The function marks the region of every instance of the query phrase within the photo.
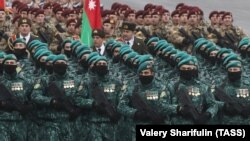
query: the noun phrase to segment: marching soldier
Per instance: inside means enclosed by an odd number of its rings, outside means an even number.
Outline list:
[[[51,21],[52,16],[53,12],[52,10],[53,8],[53,3],[49,2],[47,3],[45,3],[43,7],[45,17],[44,21],[45,19],[46,23],[50,23]]]
[[[89,119],[84,122],[89,122],[91,127],[91,134],[93,138],[94,136],[94,140],[119,140],[120,138],[121,137],[117,136],[116,137],[117,123],[119,123],[120,115],[117,111],[117,106],[119,102],[120,97],[122,96],[125,90],[122,89],[122,83],[115,78],[110,75],[109,74],[108,66],[106,57],[97,55],[89,59],[89,63],[92,67],[90,72],[89,70],[89,80],[88,85],[89,93],[89,97],[92,97],[94,100],[93,105],[93,109],[90,113]],[[91,140],[93,139],[92,137]]]
[[[178,25],[173,26],[170,31],[169,35],[171,36],[167,38],[169,42],[171,42],[177,49],[182,50],[183,50],[184,47],[188,45],[185,42],[184,44],[184,39],[182,34],[179,31],[180,28],[186,28],[187,20],[187,11],[186,9],[182,9],[181,11],[174,12],[173,11],[172,16],[173,14],[172,19],[174,15],[175,18],[177,23],[177,21],[178,21]],[[179,17],[179,21],[177,17],[177,16],[178,15]],[[173,23],[175,23],[174,21]]]
[[[37,76],[40,77],[46,74],[47,74],[46,66],[46,62],[45,62],[47,58],[51,53],[52,52],[46,49],[41,49],[37,51],[36,51],[33,58],[35,59],[35,61],[38,71],[37,69],[38,73],[37,71]]]
[[[179,77],[180,75],[180,79],[172,86],[170,86],[170,88],[174,88],[173,95],[172,99],[173,103],[178,105],[177,110],[177,116],[173,116],[171,120],[172,124],[205,124],[211,122],[216,119],[218,110],[223,106],[223,103],[216,102],[208,86],[198,80],[197,81],[198,71],[198,67],[197,60],[193,56],[189,56],[178,63],[178,67],[180,72]]]
[[[214,29],[219,28],[218,23],[219,25],[218,20],[218,16],[219,12],[217,11],[213,11],[209,14],[210,26],[212,28],[216,28]]]
[[[179,13],[179,19],[180,17],[179,21],[179,25],[182,27],[185,27],[188,23],[188,13],[189,11],[188,10],[183,8],[184,9],[181,9]]]
[[[38,119],[41,124],[39,130],[39,134],[36,130],[36,140],[48,140],[52,139],[59,140],[71,140],[75,138],[77,133],[76,132],[75,121],[77,117],[80,113],[75,106],[75,100],[81,96],[87,93],[85,92],[79,92],[86,89],[80,89],[80,81],[78,80],[67,72],[67,59],[65,55],[58,55],[54,57],[53,64],[53,75],[45,80],[40,80],[46,82],[45,86],[40,82],[36,82],[34,86],[34,90],[31,96],[32,102],[33,100],[38,107],[36,111]],[[80,103],[82,101],[79,99]]]
[[[45,14],[43,10],[38,10],[36,13],[34,18],[36,19],[35,22],[35,23],[32,27],[32,32],[36,35],[38,35],[42,42],[47,43],[49,45],[50,45],[57,31],[55,27],[54,27],[47,23],[49,22],[45,22]]]
[[[61,7],[55,7],[53,10],[55,17],[54,15],[54,19],[52,23],[53,24],[54,24],[58,32],[62,33],[65,32],[66,26],[64,22],[64,17],[62,16],[63,10]]]
[[[165,29],[163,28],[165,28],[162,24],[161,17],[162,13],[159,12],[161,11],[156,11],[151,14],[152,16],[152,23],[149,30],[149,34],[152,36],[156,36],[160,38],[161,38],[165,37],[166,33],[165,34]]]
[[[174,39],[175,36],[172,35],[174,35],[178,32],[179,26],[179,11],[176,10],[172,12],[171,15],[172,21],[172,25],[168,27],[167,33],[165,38],[166,38],[168,42],[175,43],[175,45],[176,47],[179,48],[181,47],[177,46],[176,46],[177,44],[173,41],[175,41],[175,37]]]
[[[207,35],[207,33],[200,27],[199,27],[198,23],[198,19],[197,12],[193,10],[194,11],[190,11],[187,17],[188,19],[188,26],[184,27],[180,27],[178,31],[175,36],[176,37],[179,37],[174,41],[178,44],[182,44],[183,46],[181,50],[183,50],[191,54],[193,53],[193,44],[195,40],[202,37],[206,37]],[[181,35],[181,37],[176,36],[177,35]]]
[[[136,20],[136,26],[137,24],[136,29],[141,28],[143,28],[144,25],[143,16],[144,11],[142,10],[138,10],[140,11],[137,11],[135,16]]]
[[[10,36],[11,34],[11,24],[10,20],[6,20],[6,14],[4,9],[0,9],[0,50],[5,50],[5,49],[7,42],[7,36]]]
[[[18,32],[18,22],[21,17],[22,16],[17,15],[19,16],[14,17],[12,20],[12,27],[11,34],[8,35],[11,36],[13,34],[17,34]]]
[[[115,39],[116,38],[120,36],[121,35],[117,35],[115,34],[116,32],[115,25],[115,21],[111,19],[105,19],[107,20],[103,21],[103,29],[105,33],[105,37],[106,39],[113,38]]]
[[[29,101],[30,101],[29,97],[30,97],[32,90],[32,82],[24,77],[19,76],[16,71],[17,65],[17,58],[12,54],[8,54],[10,55],[6,55],[3,61],[4,74],[2,79],[0,83],[1,98],[0,101],[1,116],[0,120],[1,124],[0,138],[4,140],[18,140],[23,141],[27,140],[27,132],[29,124],[28,120],[26,116],[28,113],[32,111],[32,107]]]
[[[173,25],[172,24],[172,23],[170,19],[170,14],[169,10],[165,9],[164,9],[160,12],[162,12],[161,20],[162,22],[162,26],[166,27],[166,28]]]
[[[226,65],[227,75],[226,80],[221,80],[221,83],[217,85],[214,94],[216,98],[217,99],[223,102],[224,102],[224,106],[222,110],[223,116],[220,122],[220,123],[225,124],[249,124],[249,119],[250,113],[249,106],[249,90],[250,88],[248,79],[244,78],[242,73],[243,73],[241,62],[237,61],[231,61]]]
[[[22,4],[19,8],[18,10],[19,16],[20,14],[22,18],[28,18],[28,11],[29,9],[27,5],[26,4]]]
[[[150,26],[152,23],[152,16],[150,12],[148,11],[144,11],[142,18],[143,18],[144,26],[144,27],[149,34],[150,32]]]
[[[77,22],[75,19],[70,19],[72,20],[67,21],[66,28],[67,26],[66,32],[61,33],[57,32],[55,35],[55,37],[52,43],[49,48],[50,48],[50,49],[53,53],[58,54],[58,51],[60,51],[60,43],[61,43],[66,39],[76,40],[80,40],[80,39],[79,35],[76,35],[75,32],[75,26]]]
[[[149,62],[144,62],[138,67],[137,74],[140,80],[134,84],[130,84],[134,87],[129,87],[127,92],[121,96],[121,100],[118,106],[119,111],[124,117],[124,124],[120,127],[123,132],[127,131],[127,134],[121,134],[123,140],[135,140],[135,125],[138,124],[169,124],[169,119],[168,115],[177,108],[174,106],[170,106],[170,93],[168,89],[164,86],[157,83],[154,78],[155,72],[151,63]]]
[[[135,10],[130,9],[126,11],[124,15],[124,19],[125,17],[124,21],[131,22],[131,23],[135,23]]]
[[[226,11],[222,17],[222,19],[223,23],[219,31],[220,37],[217,36],[218,39],[220,40],[224,40],[224,44],[222,44],[222,47],[225,47],[230,48],[234,50],[237,50],[237,46],[240,41],[243,37],[246,37],[246,35],[242,30],[241,28],[234,26],[233,25],[233,18],[232,13]]]

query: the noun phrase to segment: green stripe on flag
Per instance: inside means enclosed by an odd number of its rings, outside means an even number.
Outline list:
[[[82,43],[86,44],[87,45],[92,46],[93,42],[92,37],[92,29],[90,25],[89,20],[86,14],[86,12],[84,12],[82,18],[82,24],[81,39]]]

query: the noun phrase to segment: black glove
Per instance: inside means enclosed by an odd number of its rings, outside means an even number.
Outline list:
[[[238,111],[242,109],[237,109],[234,105],[233,103],[225,103],[223,109],[223,110],[227,115],[232,116],[242,114]]]
[[[5,111],[10,112],[14,110],[13,104],[8,100],[3,100],[1,101],[0,102],[0,109],[4,110]]]
[[[182,116],[185,117],[189,117],[190,112],[189,114],[190,111],[188,106],[186,105],[182,106],[177,106],[177,114]]]
[[[208,122],[211,117],[211,114],[209,112],[205,112],[203,113],[202,113],[197,121],[198,124],[203,124],[207,122],[207,120]]]
[[[146,115],[148,115],[146,111],[139,110],[135,112],[137,113],[134,114],[134,119],[136,120],[145,121],[149,120],[148,116]]]
[[[81,113],[80,109],[76,108],[72,108],[71,110],[70,108],[69,115],[69,120],[72,121],[76,119],[79,115]]]
[[[105,107],[104,103],[98,103],[94,101],[92,104],[92,106],[95,112],[101,114],[105,114],[106,113],[105,108]]]
[[[121,117],[121,114],[117,112],[117,114],[115,116],[111,117],[111,122],[113,123],[117,123]]]
[[[32,111],[33,107],[34,106],[30,103],[25,103],[20,107],[20,111],[19,112],[23,114],[25,114],[31,111]]]
[[[178,114],[184,118],[194,120],[192,121],[196,121],[199,117],[198,113],[195,108],[193,108],[187,105],[183,105],[185,106],[178,106],[177,109],[177,114]]]
[[[160,115],[162,114],[157,113],[153,113],[147,112],[147,116],[150,120],[152,122],[157,124],[164,123],[164,118],[165,120],[164,116]]]
[[[50,100],[50,105],[54,108],[60,110],[61,110],[62,106],[62,100],[58,98],[52,98],[51,102]]]

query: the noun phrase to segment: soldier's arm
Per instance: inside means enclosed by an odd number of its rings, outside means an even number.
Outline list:
[[[92,108],[92,107],[94,100],[90,97],[88,92],[88,88],[85,82],[82,80],[76,88],[77,88],[76,93],[73,99],[74,100],[74,104],[79,107],[82,108],[88,109]]]
[[[177,31],[172,31],[170,34],[170,38],[169,38],[171,43],[180,45],[181,43],[182,45],[183,41],[185,38],[181,36],[179,32]]]
[[[58,31],[57,30],[55,26],[50,25],[49,28],[51,31],[53,38],[55,36]]]
[[[216,101],[209,88],[210,87],[204,86],[203,85],[204,98],[206,102],[208,108],[206,108],[208,109],[205,111],[210,113],[212,118],[216,116],[218,111],[219,111],[219,109],[223,106],[223,102]]]
[[[123,93],[121,97],[120,101],[118,105],[118,112],[122,114],[122,115],[126,117],[133,118],[135,114],[136,111],[138,111],[134,108],[129,106],[130,96],[131,98],[132,92],[130,91],[126,91],[128,92]]]
[[[50,103],[52,99],[51,97],[45,96],[45,86],[43,86],[41,82],[37,81],[36,81],[34,86],[33,91],[31,94],[31,100],[37,104],[46,105],[48,106]]]
[[[175,104],[171,104],[171,95],[169,90],[168,89],[164,89],[161,93],[160,91],[160,112],[164,114],[165,115],[170,115],[177,114],[177,106],[179,105]]]
[[[34,89],[34,84],[33,86],[34,82],[32,81],[33,80],[25,79],[24,86],[25,84],[26,89],[25,93],[28,98],[29,100]]]

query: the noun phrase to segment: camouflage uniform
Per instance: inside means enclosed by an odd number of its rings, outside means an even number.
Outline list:
[[[234,49],[232,50],[236,50],[237,48],[237,46],[240,40],[244,37],[246,37],[246,35],[241,28],[234,26],[225,27],[227,26],[223,26],[219,29],[218,33],[219,31],[221,38],[222,36],[222,40],[224,40],[223,47],[228,47]]]
[[[136,84],[131,84],[131,86],[134,85],[132,86],[138,85],[138,90],[136,91],[143,101],[148,105],[158,112],[161,113],[162,117],[166,117],[164,119],[164,124],[170,124],[169,117],[170,113],[172,113],[176,111],[176,107],[174,106],[169,105],[170,103],[170,94],[168,90],[165,86],[159,84],[155,81],[152,82],[152,83],[148,85]],[[135,140],[135,126],[138,124],[152,124],[157,121],[151,121],[149,120],[145,121],[142,119],[135,119],[135,115],[138,110],[139,112],[139,109],[138,109],[131,104],[132,95],[135,88],[136,87],[129,87],[127,91],[121,98],[120,105],[119,103],[118,109],[120,113],[124,116],[123,123],[124,124],[121,124],[119,129],[122,131],[128,133],[124,135],[121,134],[123,140]],[[152,114],[154,113],[150,113],[148,114]]]
[[[176,48],[181,50],[183,47],[182,42],[184,38],[185,37],[182,37],[180,32],[179,31],[180,26],[176,25],[178,26],[173,25],[175,26],[172,26],[168,32],[170,32],[167,34],[171,36],[167,37],[168,42],[172,43]]]
[[[66,73],[62,75],[55,72],[50,78],[45,77],[37,81],[34,86],[34,90],[31,96],[32,101],[36,104],[37,108],[36,112],[39,124],[34,130],[43,131],[35,135],[36,140],[65,140],[70,141],[75,139],[77,134],[75,116],[73,117],[72,113],[76,111],[76,107],[69,107],[69,104],[65,106],[60,106],[56,108],[53,104],[55,104],[54,101],[59,101],[62,105],[66,105],[64,100],[68,100],[68,102],[74,105],[75,101],[80,94],[84,94],[79,87],[80,85],[80,81],[69,73]],[[63,101],[57,99],[55,95],[59,94],[59,92],[54,92],[55,88],[51,89],[53,83],[55,84],[62,93],[65,97],[61,97]],[[59,55],[54,58],[53,62],[57,61],[55,60],[65,59],[65,55]]]
[[[55,35],[57,31],[56,28],[51,25],[52,24],[45,23],[42,25],[40,25],[36,23],[32,26],[32,31],[34,34],[39,36],[42,42],[46,43],[50,45],[50,44],[53,40],[54,36]]]
[[[7,32],[11,33],[11,29],[13,29],[9,26],[12,24],[8,21],[3,21],[5,22],[1,22],[0,25],[0,31],[1,31],[3,35],[2,36],[1,34],[0,41],[0,50],[4,51],[7,45],[8,41],[3,36],[4,34],[8,35],[5,33],[9,33]]]
[[[243,76],[242,79],[238,81],[233,82],[229,82],[231,81],[223,79],[226,81],[222,83],[221,82],[219,89],[222,89],[225,93],[227,95],[231,97],[232,97],[233,100],[235,100],[241,104],[244,108],[243,108],[241,107],[231,107],[236,105],[231,105],[228,107],[223,109],[222,113],[223,115],[219,123],[223,124],[240,125],[249,125],[250,122],[249,117],[249,108],[246,106],[249,106],[249,100],[250,100],[249,96],[249,92],[250,88],[249,86],[250,82],[246,79]],[[236,109],[241,111],[240,113],[236,111],[234,111],[235,108],[239,108],[241,109]],[[248,114],[245,118],[244,114]],[[230,109],[233,109],[231,112]],[[224,85],[224,87],[222,86],[221,85]],[[243,109],[246,108],[248,109]],[[226,102],[225,103],[226,105]],[[245,110],[247,111],[244,111]]]
[[[10,74],[9,73],[5,73],[2,78],[1,83],[10,93],[9,94],[9,98],[2,96],[1,97],[1,108],[0,119],[1,124],[0,137],[1,140],[15,140],[26,141],[27,139],[27,131],[30,125],[29,116],[26,116],[32,109],[31,105],[25,105],[28,104],[30,99],[29,98],[32,91],[32,82],[29,80],[25,78],[20,76],[15,72],[14,72]],[[11,56],[9,55],[8,54],[6,58],[5,56],[5,60],[11,60],[15,58],[8,58]],[[1,86],[1,90],[3,92],[4,92],[3,87]],[[7,69],[3,71],[7,72]],[[4,93],[0,94],[4,96]]]
[[[88,117],[89,118],[84,121],[90,124],[89,125],[91,129],[91,137],[87,140],[113,140],[111,141],[119,140],[120,138],[117,134],[117,121],[114,121],[110,119],[110,117],[105,114],[102,113],[105,111],[102,111],[101,107],[97,106],[99,107],[94,108],[92,112],[91,110]],[[97,82],[98,87],[103,91],[107,98],[108,102],[110,102],[113,106],[116,111],[117,107],[120,98],[123,93],[122,84],[114,78],[109,75],[107,75],[103,78],[97,78],[99,77],[93,74],[90,74],[90,79],[88,84],[89,96],[93,98],[93,93],[96,88],[93,87],[93,83]],[[119,120],[118,123],[119,125]]]
[[[62,33],[57,32],[54,36],[55,36],[55,37],[49,47],[49,51],[50,49],[53,53],[58,54],[59,54],[59,52],[58,47],[62,45],[60,44],[64,41],[62,40],[69,39],[73,39],[73,35],[70,34],[66,32]]]

